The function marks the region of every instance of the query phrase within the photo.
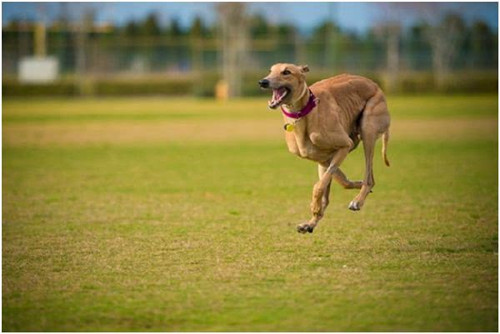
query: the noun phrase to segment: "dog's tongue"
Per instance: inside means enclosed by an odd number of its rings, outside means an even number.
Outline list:
[[[279,101],[282,97],[285,94],[286,90],[283,86],[282,88],[276,89],[273,90],[273,101]]]
[[[282,87],[278,89],[273,89],[273,93],[271,101],[269,101],[269,106],[273,108],[274,107],[278,104],[283,96],[286,92],[286,88]]]

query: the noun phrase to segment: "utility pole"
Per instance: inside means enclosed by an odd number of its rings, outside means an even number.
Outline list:
[[[46,46],[46,9],[45,4],[41,3],[38,6],[38,11],[40,15],[39,19],[35,26],[34,41],[34,52],[37,57],[46,57],[47,53]]]
[[[84,8],[82,12],[77,34],[76,70],[78,78],[80,94],[85,95],[91,93],[91,88],[89,84],[86,80],[88,67],[88,33],[92,27],[94,16],[94,11],[90,8]]]
[[[395,91],[397,87],[398,76],[399,72],[400,55],[399,44],[401,29],[400,25],[397,23],[387,25],[387,60],[388,82],[388,87],[391,91]]]

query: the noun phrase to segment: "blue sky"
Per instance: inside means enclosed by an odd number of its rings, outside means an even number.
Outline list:
[[[491,25],[494,29],[498,29],[498,4],[493,2],[487,3],[442,3],[436,8],[430,10],[420,3],[402,3],[396,4],[365,2],[338,2],[334,3],[320,2],[249,2],[247,5],[251,13],[262,13],[272,22],[284,22],[296,24],[301,30],[306,31],[310,29],[326,19],[333,18],[342,28],[355,31],[364,31],[379,22],[389,18],[398,17],[406,24],[410,24],[422,17],[431,18],[436,12],[440,13],[451,10],[462,13],[467,21],[482,19]],[[166,23],[176,16],[185,27],[197,15],[201,16],[209,22],[213,22],[216,18],[215,9],[216,4],[208,2],[191,3],[187,2],[106,2],[93,4],[97,10],[97,21],[102,22],[111,22],[120,25],[131,19],[141,19],[146,15],[152,12],[157,12],[161,22]],[[2,16],[3,24],[14,18],[38,19],[38,9],[45,9],[48,20],[57,17],[62,7],[60,3],[50,3],[2,2]],[[72,14],[79,13],[79,8],[90,3],[66,4]]]

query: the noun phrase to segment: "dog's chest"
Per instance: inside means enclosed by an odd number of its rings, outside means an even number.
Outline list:
[[[295,124],[295,129],[291,132],[285,131],[285,137],[288,148],[290,152],[302,158],[320,162],[324,161],[329,160],[332,154],[332,150],[328,150],[322,149],[316,146],[313,142],[308,131],[307,127],[307,123],[305,120],[301,120]]]

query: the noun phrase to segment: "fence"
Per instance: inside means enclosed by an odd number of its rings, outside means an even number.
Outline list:
[[[137,80],[154,77],[167,77],[220,76],[221,54],[220,41],[217,35],[203,38],[195,36],[125,36],[108,26],[93,27],[85,34],[76,27],[53,27],[47,30],[46,42],[46,54],[58,58],[61,78],[69,80],[76,77],[91,78],[97,80],[125,77],[132,77]],[[378,75],[384,82],[388,67],[388,44],[386,36],[369,34],[361,37],[352,35],[330,35],[328,39],[316,36],[304,36],[291,32],[283,34],[271,34],[263,38],[249,38],[243,58],[245,66],[242,72],[250,76],[255,73],[262,73],[273,63],[280,62],[307,63],[315,72],[330,75],[343,72]],[[2,66],[5,80],[14,82],[18,73],[19,59],[36,54],[36,30],[34,26],[3,28],[3,50]],[[496,76],[498,55],[496,43],[489,48],[482,47],[492,41],[482,41],[480,35],[467,42],[470,46],[459,48],[451,61],[450,69],[458,73],[480,72],[492,76]],[[421,73],[420,80],[424,73],[433,73],[433,49],[424,37],[401,38],[397,39],[397,69],[402,79],[406,73]],[[492,85],[488,84],[489,89],[495,89]]]

